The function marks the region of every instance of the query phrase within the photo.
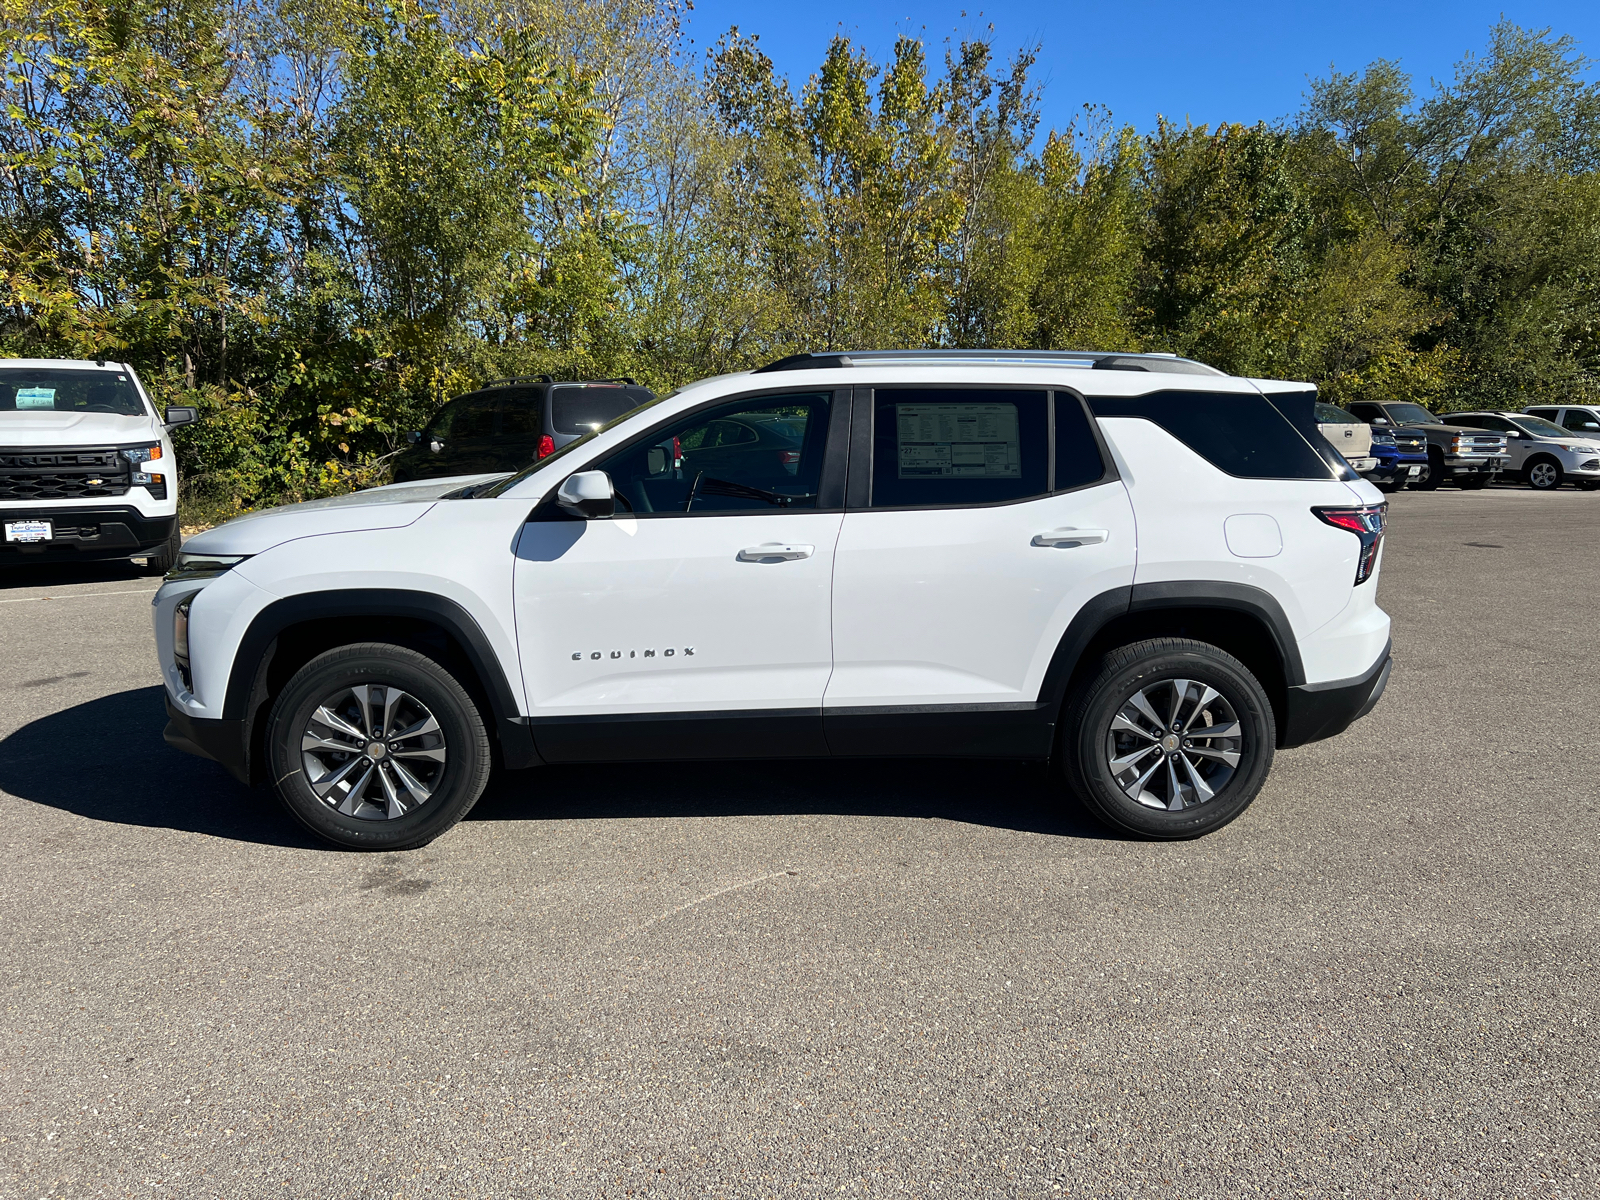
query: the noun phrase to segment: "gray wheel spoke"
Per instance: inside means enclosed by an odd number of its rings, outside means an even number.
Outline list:
[[[1160,770],[1165,760],[1164,757],[1158,757],[1154,763],[1132,783],[1123,788],[1124,792],[1132,799],[1138,803],[1148,781]]]
[[[402,815],[407,811],[407,806],[398,793],[390,777],[392,764],[380,764],[377,771],[379,780],[383,790],[391,817]]]
[[[1120,712],[1113,720],[1111,726],[1111,733],[1123,732],[1130,733],[1153,742],[1159,739],[1160,734],[1150,732],[1136,723],[1129,720]]]
[[[302,736],[301,749],[306,750],[318,749],[337,752],[342,752],[359,754],[362,749],[362,744],[345,741],[335,741],[308,731]]]
[[[357,728],[330,710],[331,709],[325,704],[316,710],[314,716],[315,720],[327,727],[363,743],[367,740],[365,732]]]
[[[395,709],[406,694],[395,688],[385,688],[385,693],[380,728],[385,735],[392,737],[393,722]]]
[[[1164,728],[1164,724],[1160,717],[1156,714],[1144,691],[1140,690],[1133,695],[1128,702],[1156,728]]]
[[[425,759],[429,761],[443,763],[446,758],[446,751],[441,747],[439,748],[426,748],[414,750],[394,750],[390,753],[393,759]]]
[[[353,757],[332,772],[318,779],[311,781],[312,786],[319,796],[325,799],[331,791],[349,775],[366,761],[358,755]]]
[[[413,776],[402,763],[392,760],[390,764],[401,784],[411,795],[419,805],[427,801],[431,795],[431,791]]]
[[[1183,795],[1183,786],[1178,775],[1175,757],[1166,757],[1165,762],[1168,780],[1168,809],[1174,811],[1181,810],[1185,805]]]
[[[371,779],[374,768],[368,763],[366,769],[362,774],[359,780],[351,787],[338,807],[339,812],[346,815],[354,815],[362,804],[366,789]],[[352,760],[359,763],[365,760]]]
[[[1225,725],[1203,726],[1197,727],[1188,735],[1191,740],[1230,739],[1236,739],[1241,737],[1241,726],[1236,720]]]
[[[1207,685],[1202,685],[1202,694],[1187,722],[1183,723],[1186,732],[1193,726],[1195,722],[1211,703],[1219,697],[1219,693]]]
[[[391,741],[402,741],[431,732],[437,732],[440,728],[436,720],[430,714],[422,720],[402,731],[391,735]]]
[[[1197,803],[1204,803],[1213,798],[1214,794],[1213,790],[1197,770],[1192,760],[1185,754],[1181,757],[1188,783],[1195,793]]]
[[[1198,746],[1193,746],[1185,749],[1185,754],[1221,761],[1230,767],[1236,767],[1242,756],[1237,751]]]
[[[1170,681],[1174,693],[1170,717],[1167,726],[1174,729],[1179,728],[1181,711],[1190,685],[1190,681],[1181,679]]]
[[[1160,754],[1159,748],[1154,745],[1148,745],[1110,760],[1110,765],[1115,773],[1119,774],[1127,769],[1137,762],[1153,752]]]

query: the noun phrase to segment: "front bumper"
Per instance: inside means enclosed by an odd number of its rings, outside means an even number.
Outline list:
[[[1385,690],[1392,668],[1391,643],[1386,644],[1376,663],[1366,672],[1357,678],[1324,683],[1292,686],[1286,689],[1286,705],[1279,748],[1289,748],[1336,736],[1373,709]]]
[[[1403,459],[1380,459],[1372,469],[1362,472],[1363,476],[1370,481],[1384,483],[1418,477],[1426,467],[1428,461],[1426,456],[1411,456]]]
[[[221,763],[238,781],[249,785],[251,781],[244,735],[244,721],[237,720],[196,718],[178,708],[168,695],[165,700],[169,721],[163,733],[163,739],[169,745],[184,752]]]
[[[1472,458],[1445,458],[1444,463],[1444,473],[1451,478],[1500,473],[1505,470],[1509,460],[1505,458],[1492,457],[1484,459]]]
[[[121,505],[86,508],[0,508],[0,521],[50,520],[54,534],[52,541],[28,544],[0,542],[0,564],[80,562],[145,556],[161,549],[172,535],[178,516],[147,516],[134,507]]]

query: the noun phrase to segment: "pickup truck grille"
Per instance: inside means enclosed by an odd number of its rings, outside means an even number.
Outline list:
[[[1507,454],[1506,441],[1504,435],[1486,433],[1478,435],[1459,435],[1455,440],[1458,447],[1457,456],[1495,456]]]
[[[1396,431],[1393,435],[1394,442],[1397,449],[1400,453],[1415,454],[1425,453],[1427,445],[1426,435]]]
[[[115,448],[70,448],[0,449],[0,501],[23,502],[46,500],[111,497],[124,495],[130,487],[130,465]]]

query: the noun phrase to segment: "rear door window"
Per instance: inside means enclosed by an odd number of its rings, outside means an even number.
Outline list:
[[[1049,490],[1048,392],[1004,389],[881,388],[874,395],[871,508],[945,507],[1012,502],[1042,495]]]
[[[646,389],[615,383],[595,383],[576,385],[557,385],[551,389],[553,431],[562,434],[584,434],[653,399],[653,394]]]

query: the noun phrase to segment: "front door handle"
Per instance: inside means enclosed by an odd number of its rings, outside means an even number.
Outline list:
[[[1041,547],[1068,548],[1105,543],[1109,538],[1109,531],[1104,529],[1083,529],[1063,528],[1035,535],[1030,544]]]
[[[814,551],[814,546],[809,545],[782,543],[770,543],[743,549],[736,555],[739,562],[768,563],[799,560],[810,557]]]

